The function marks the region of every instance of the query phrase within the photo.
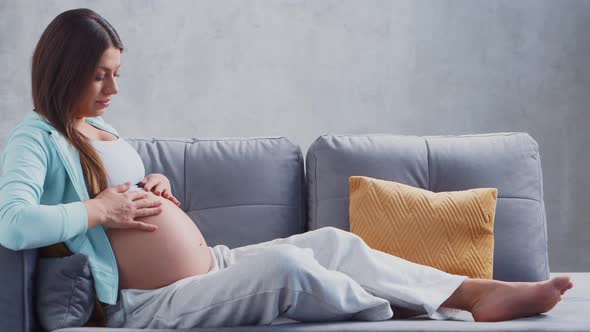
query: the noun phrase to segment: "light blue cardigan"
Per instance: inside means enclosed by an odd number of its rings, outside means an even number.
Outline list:
[[[101,225],[88,229],[87,210],[82,202],[89,199],[78,152],[46,119],[35,112],[31,110],[22,122],[17,125],[9,134],[0,161],[0,168],[3,172],[0,178],[0,245],[13,250],[32,249],[64,241],[71,252],[87,254],[98,299],[103,303],[116,304],[118,292],[118,271],[115,257],[109,241]],[[118,136],[117,131],[109,125],[100,117],[86,118],[86,122]]]

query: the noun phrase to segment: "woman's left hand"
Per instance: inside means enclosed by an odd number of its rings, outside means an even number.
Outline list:
[[[179,207],[180,203],[172,194],[171,191],[171,185],[169,180],[162,174],[157,173],[153,173],[146,176],[139,184],[147,191],[153,191],[154,194],[161,196],[168,199],[174,203]]]

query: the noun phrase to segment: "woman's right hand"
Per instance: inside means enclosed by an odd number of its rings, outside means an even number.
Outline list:
[[[130,181],[116,186],[107,188],[100,193],[93,199],[85,201],[89,216],[89,228],[93,226],[92,223],[97,224],[101,224],[110,228],[130,228],[148,231],[158,230],[158,226],[144,222],[136,221],[135,218],[151,216],[156,215],[162,212],[161,201],[149,197],[147,192],[138,190],[138,191],[127,192],[131,185]]]

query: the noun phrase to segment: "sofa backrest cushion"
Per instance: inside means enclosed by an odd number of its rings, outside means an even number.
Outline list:
[[[283,137],[268,137],[266,138],[174,139],[128,138],[129,142],[139,153],[144,163],[146,174],[161,173],[167,176],[171,183],[172,193],[181,203],[180,208],[188,214],[200,229],[210,246],[224,244],[232,248],[239,246],[261,242],[302,232],[305,228],[304,169],[301,149]]]
[[[494,134],[426,137],[391,135],[322,135],[309,148],[306,159],[308,199],[309,230],[331,225],[349,231],[349,176],[365,176],[402,183],[436,192],[462,190],[474,188],[498,188],[498,198],[494,228],[494,267],[493,278],[498,280],[525,281],[546,280],[549,276],[546,221],[543,197],[542,174],[538,145],[532,137],[525,133],[498,133]]]

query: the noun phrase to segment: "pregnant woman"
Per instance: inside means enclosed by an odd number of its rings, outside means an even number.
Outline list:
[[[135,150],[101,117],[118,91],[117,82],[123,46],[116,31],[106,20],[89,9],[76,9],[59,14],[43,32],[34,52],[32,64],[32,90],[34,110],[10,132],[1,159],[3,174],[0,178],[0,244],[14,250],[45,247],[62,242],[72,252],[88,255],[98,300],[105,308],[108,327],[171,328],[210,327],[269,323],[279,315],[301,321],[358,320],[386,320],[405,312],[428,315],[431,319],[445,319],[445,307],[470,311],[476,321],[500,321],[550,311],[573,284],[567,275],[540,282],[523,283],[476,279],[450,274],[371,249],[355,234],[329,227],[267,242],[231,249],[223,245],[209,247],[196,225],[180,208],[167,178],[161,174],[145,174],[144,165]]]

